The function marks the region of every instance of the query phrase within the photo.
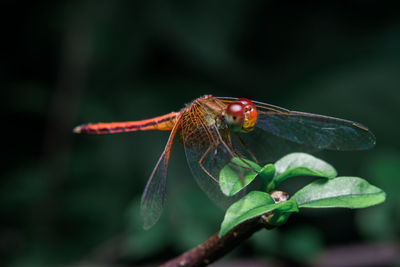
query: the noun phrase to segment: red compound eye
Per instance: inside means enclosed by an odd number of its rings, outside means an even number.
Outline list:
[[[237,103],[232,103],[228,105],[226,113],[227,120],[229,124],[234,124],[238,125],[243,123],[244,117],[245,109],[244,105],[240,102],[235,102]]]
[[[252,101],[248,99],[244,98],[240,98],[237,100],[240,104],[241,102],[244,106],[245,113],[244,116],[245,117],[244,120],[242,128],[243,131],[248,132],[254,129],[255,124],[257,119],[257,111],[256,107]]]
[[[248,106],[250,106],[254,108],[255,107],[254,103],[250,100],[246,98],[239,98],[237,101],[242,103],[245,107]]]

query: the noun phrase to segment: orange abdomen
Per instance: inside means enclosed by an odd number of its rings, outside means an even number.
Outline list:
[[[171,113],[161,116],[150,119],[138,121],[119,122],[103,123],[97,123],[93,124],[91,123],[75,127],[73,131],[76,133],[89,134],[105,134],[123,132],[137,131],[156,130],[171,130],[175,124],[178,113],[172,111]]]

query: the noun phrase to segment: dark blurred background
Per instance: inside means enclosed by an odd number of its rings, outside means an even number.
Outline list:
[[[167,204],[161,220],[149,232],[142,229],[139,209],[140,195],[168,137],[167,132],[146,132],[101,136],[72,135],[72,128],[82,123],[144,119],[178,110],[185,104],[202,95],[245,97],[291,109],[339,117],[362,122],[376,134],[377,144],[371,151],[353,152],[323,152],[318,155],[337,168],[339,175],[361,176],[388,193],[385,204],[362,210],[305,210],[291,217],[286,225],[273,231],[260,231],[216,266],[244,262],[258,264],[341,264],[368,266],[360,262],[372,255],[379,264],[395,265],[400,229],[400,143],[399,139],[400,91],[400,8],[393,2],[357,1],[313,3],[293,3],[266,1],[126,1],[37,1],[27,2],[2,0],[0,80],[3,114],[3,160],[0,187],[0,266],[103,266],[124,266],[160,263],[195,246],[217,231],[223,215],[196,185],[188,169],[182,146],[175,144],[169,169]]]

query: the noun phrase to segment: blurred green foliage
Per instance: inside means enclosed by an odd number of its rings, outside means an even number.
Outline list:
[[[138,200],[148,177],[166,142],[167,133],[152,132],[101,136],[75,136],[70,132],[75,125],[88,122],[144,119],[179,109],[186,103],[204,94],[245,97],[293,109],[340,117],[361,122],[371,128],[377,138],[377,148],[364,152],[323,152],[318,156],[331,163],[341,175],[362,176],[388,193],[388,199],[384,205],[361,211],[333,210],[316,215],[312,212],[294,216],[282,229],[260,233],[235,253],[239,257],[293,257],[300,261],[310,262],[319,252],[334,245],[365,242],[372,240],[389,241],[398,240],[400,220],[398,212],[398,181],[400,150],[398,117],[400,98],[400,19],[396,2],[381,3],[352,1],[341,3],[297,3],[290,5],[279,2],[251,1],[111,1],[78,1],[2,2],[3,37],[0,66],[0,82],[4,113],[3,159],[0,192],[0,266],[50,266],[66,264],[103,263],[152,263],[167,259],[201,242],[217,230],[223,214],[197,187],[186,165],[183,151],[179,144],[175,144],[169,171],[167,204],[162,220],[147,233],[140,228]],[[277,248],[269,244],[260,247],[260,236],[276,240]]]

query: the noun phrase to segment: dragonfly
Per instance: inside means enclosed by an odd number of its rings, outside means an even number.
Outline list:
[[[188,164],[193,175],[198,184],[208,196],[217,203],[227,198],[220,190],[218,184],[218,175],[222,168],[234,158],[247,159],[260,163],[264,163],[287,153],[306,149],[319,150],[323,149],[344,151],[351,150],[364,150],[373,147],[376,141],[372,132],[366,127],[359,123],[343,119],[308,113],[288,110],[277,106],[243,98],[225,97],[217,97],[210,95],[204,95],[187,104],[178,112],[173,112],[149,119],[134,121],[103,123],[91,123],[75,127],[73,132],[83,134],[108,134],[124,132],[153,130],[170,131],[168,141],[147,182],[141,200],[141,213],[144,228],[149,229],[157,222],[162,213],[166,196],[166,183],[168,166],[171,150],[175,137],[183,144]]]

